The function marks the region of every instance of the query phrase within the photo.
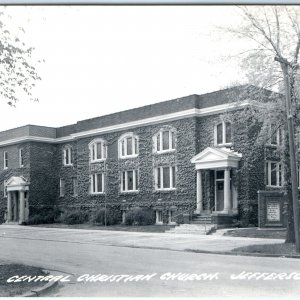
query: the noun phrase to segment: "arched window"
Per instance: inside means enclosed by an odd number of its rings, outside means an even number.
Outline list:
[[[107,146],[106,142],[102,139],[95,139],[89,144],[90,156],[90,162],[94,162],[101,161],[105,160],[107,156]]]
[[[216,145],[231,144],[232,142],[232,126],[230,122],[226,121],[227,122],[223,121],[222,122],[216,125],[215,128],[215,143]]]
[[[154,147],[154,152],[160,153],[165,152],[171,151],[175,150],[175,130],[171,128],[167,127],[165,128],[160,129],[160,131],[153,137]]]
[[[118,144],[119,144],[119,157],[122,158],[134,157],[138,156],[139,150],[138,137],[132,133],[126,133],[120,137]]]
[[[70,145],[66,145],[63,149],[63,163],[65,166],[72,165],[72,147]]]

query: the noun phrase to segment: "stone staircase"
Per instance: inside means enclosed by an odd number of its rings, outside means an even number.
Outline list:
[[[207,235],[210,234],[216,230],[217,226],[216,224],[212,224],[212,220],[211,213],[205,212],[204,213],[198,214],[193,214],[192,221],[191,219],[190,224],[182,224],[173,228],[168,231],[168,233],[189,234]]]
[[[214,224],[206,224],[208,225],[202,224],[182,224],[178,226],[169,230],[168,233],[181,234],[189,234],[206,235],[210,234],[216,230],[216,225]]]

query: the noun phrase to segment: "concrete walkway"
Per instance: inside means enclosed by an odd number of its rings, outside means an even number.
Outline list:
[[[227,252],[236,248],[250,245],[269,244],[274,244],[283,243],[285,240],[277,239],[245,238],[241,237],[233,237],[214,235],[176,234],[166,233],[154,233],[134,232],[95,230],[55,228],[50,228],[10,225],[0,225],[0,238],[53,241],[57,241],[82,244],[96,244],[109,246],[147,248],[163,249],[167,249],[180,251],[187,250],[217,252]]]

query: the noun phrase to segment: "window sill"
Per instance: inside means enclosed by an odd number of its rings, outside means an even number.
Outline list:
[[[67,167],[73,167],[73,164],[65,164],[62,166]]]
[[[120,156],[119,155],[119,159],[129,159],[138,157],[138,154],[136,154],[134,155]]]
[[[161,189],[155,189],[155,192],[165,192],[176,191],[176,188],[165,188]]]
[[[107,159],[100,159],[91,161],[90,160],[90,164],[101,162],[103,162]]]
[[[139,193],[139,190],[129,190],[127,191],[120,191],[119,194],[133,194],[131,193],[135,194],[133,193]]]
[[[216,142],[214,146],[217,147],[226,147],[233,146],[233,145],[232,141],[231,143],[228,143],[216,144]]]
[[[176,152],[176,149],[168,149],[168,150],[154,151],[154,154],[161,154],[168,153],[172,153]]]

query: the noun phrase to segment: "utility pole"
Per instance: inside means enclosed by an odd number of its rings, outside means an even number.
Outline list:
[[[292,195],[293,205],[294,228],[295,234],[295,240],[296,252],[300,253],[299,228],[299,213],[298,192],[297,175],[296,162],[295,145],[294,136],[295,138],[294,127],[293,114],[291,101],[290,78],[289,80],[288,68],[290,65],[287,61],[281,58],[275,56],[275,61],[279,61],[284,77],[285,90],[286,106],[287,120],[289,139],[290,164],[291,170]]]

